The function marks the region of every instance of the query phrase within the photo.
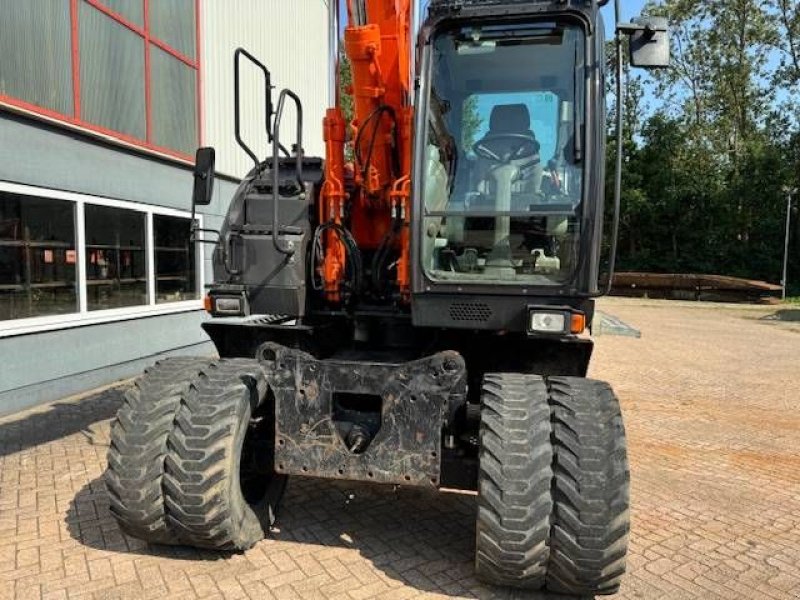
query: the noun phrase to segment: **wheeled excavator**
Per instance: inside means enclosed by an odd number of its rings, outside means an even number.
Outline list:
[[[587,378],[595,302],[612,279],[620,192],[623,38],[628,37],[630,63],[647,68],[667,65],[669,52],[666,21],[655,18],[620,24],[617,0],[617,174],[608,276],[602,279],[606,124],[606,55],[602,9],[608,0],[430,0],[425,14],[413,0],[349,0],[341,49],[339,3],[330,0],[330,104],[323,123],[325,157],[304,155],[302,100],[288,88],[274,96],[269,69],[244,48],[235,53],[236,138],[255,165],[234,193],[221,231],[191,229],[194,242],[213,244],[213,280],[205,299],[210,318],[203,325],[220,358],[170,358],[151,366],[127,393],[112,428],[107,481],[112,512],[124,533],[152,542],[243,552],[269,534],[288,476],[435,489],[469,490],[477,493],[475,566],[477,577],[491,584],[580,595],[616,593],[624,572],[629,530],[629,474],[624,427],[618,399],[608,384]],[[266,132],[272,155],[260,158],[242,139],[239,105],[240,65],[254,64],[264,77]],[[214,180],[214,149],[201,147],[196,158],[193,207],[210,203]],[[341,61],[348,61],[353,80],[344,90],[339,77]],[[352,114],[344,114],[344,95],[352,98]]]

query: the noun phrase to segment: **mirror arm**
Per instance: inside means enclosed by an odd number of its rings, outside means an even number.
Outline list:
[[[192,201],[191,217],[190,224],[190,243],[194,242],[197,231],[199,231],[198,224],[196,220],[196,202],[193,196]]]
[[[221,238],[221,232],[215,229],[203,228],[193,226],[192,229],[190,240],[191,243],[198,243],[214,245],[218,244]],[[217,236],[217,240],[213,240],[199,239],[197,236],[198,233],[206,233],[213,234]]]
[[[191,222],[190,233],[190,240],[194,240],[194,236],[197,231],[199,231],[198,224],[196,220],[196,200],[193,196],[192,203],[191,217],[190,224]],[[195,175],[196,178],[206,179],[208,177],[204,175]]]
[[[618,23],[616,32],[628,35],[639,32],[644,32],[648,37],[652,38],[656,33],[668,31],[668,27],[659,27],[649,22],[645,24],[627,23]]]
[[[620,0],[615,0],[615,17],[618,24],[615,37],[616,55],[616,159],[614,194],[614,207],[609,265],[609,272],[607,286],[605,292],[606,296],[611,293],[615,274],[619,232],[621,204],[623,157],[624,146],[623,141],[624,105],[623,96],[625,89],[623,82],[623,51],[622,38],[626,26],[619,24],[621,15]]]

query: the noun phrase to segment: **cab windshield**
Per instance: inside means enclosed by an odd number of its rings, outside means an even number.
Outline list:
[[[580,213],[583,185],[584,55],[585,34],[576,26],[553,23],[473,26],[441,33],[433,45],[430,96],[428,100],[423,196],[424,222],[421,254],[425,271],[433,280],[501,284],[558,285],[570,280],[577,268],[580,245]]]

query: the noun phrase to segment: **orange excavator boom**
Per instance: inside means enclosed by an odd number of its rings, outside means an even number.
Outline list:
[[[348,0],[349,23],[344,32],[344,51],[352,70],[352,86],[346,92],[353,98],[353,119],[347,124],[340,103],[328,110],[324,122],[326,153],[325,182],[321,195],[319,219],[327,225],[324,237],[324,259],[319,270],[327,301],[334,303],[342,302],[342,289],[348,264],[348,244],[355,244],[358,250],[378,251],[385,247],[397,252],[396,285],[401,298],[407,300],[410,287],[409,257],[410,189],[413,111],[410,98],[412,53],[410,39],[412,12],[411,0]],[[345,164],[346,147],[349,143],[353,163]],[[331,67],[338,70],[338,60]]]

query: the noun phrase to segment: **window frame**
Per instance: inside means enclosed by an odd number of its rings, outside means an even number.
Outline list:
[[[74,206],[78,309],[75,313],[0,321],[0,339],[8,337],[66,329],[77,327],[203,310],[203,296],[206,285],[204,244],[197,244],[195,250],[196,288],[198,299],[157,304],[154,215],[191,219],[191,212],[158,206],[0,181],[0,191],[23,195],[71,202]],[[136,211],[145,215],[145,240],[147,305],[97,310],[89,310],[87,292],[85,208],[86,204]],[[200,228],[204,227],[204,216],[196,213],[195,218]]]
[[[60,311],[27,316],[14,319],[0,319],[0,323],[14,320],[74,314],[78,306],[77,283],[77,263],[72,263],[72,277],[54,278],[42,281],[34,281],[34,267],[39,261],[32,256],[39,250],[43,251],[41,264],[47,264],[44,254],[50,250],[53,275],[56,275],[58,262],[55,252],[64,251],[64,268],[67,268],[67,252],[71,251],[75,253],[73,257],[77,261],[77,230],[75,220],[75,208],[73,204],[38,196],[31,199],[39,202],[47,215],[57,210],[62,211],[71,233],[70,240],[55,239],[51,240],[32,239],[25,233],[33,224],[23,220],[25,213],[18,195],[10,194],[12,198],[18,198],[17,203],[20,209],[20,234],[17,239],[0,238],[0,250],[13,250],[7,257],[16,254],[17,268],[16,274],[20,280],[16,283],[3,283],[0,287],[5,292],[23,294],[30,300],[32,294],[41,289],[67,290],[73,294],[69,308],[66,312]],[[12,266],[12,276],[14,271]],[[12,252],[16,249],[17,253]]]
[[[150,53],[151,44],[195,71],[195,88],[197,145],[201,147],[204,136],[203,125],[201,51],[202,46],[200,0],[193,0],[195,9],[195,56],[193,60],[150,33],[149,10],[150,0],[140,0],[143,4],[143,26],[138,26],[106,6],[99,0],[68,0],[70,5],[71,70],[73,114],[69,115],[31,103],[27,101],[0,93],[0,108],[10,109],[51,122],[59,124],[102,139],[186,163],[193,163],[195,157],[153,143],[151,87],[152,83]],[[81,112],[79,3],[84,3],[141,37],[144,43],[145,140],[91,123],[83,119]]]

